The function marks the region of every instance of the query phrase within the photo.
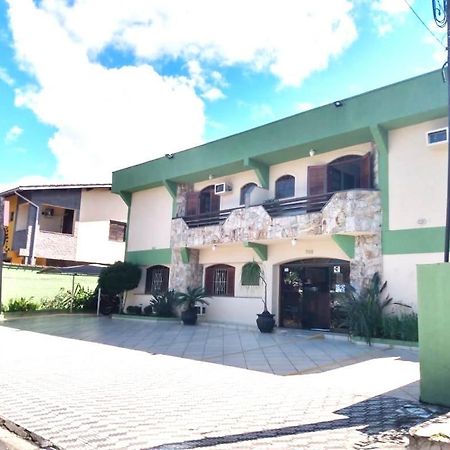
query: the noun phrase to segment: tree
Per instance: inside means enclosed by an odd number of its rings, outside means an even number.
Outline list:
[[[107,294],[111,299],[137,287],[141,277],[141,270],[138,265],[128,262],[122,262],[118,261],[110,266],[103,268],[99,276],[98,285],[104,294]]]

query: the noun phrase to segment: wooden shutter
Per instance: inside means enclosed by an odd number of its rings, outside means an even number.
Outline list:
[[[210,212],[215,212],[220,211],[220,197],[213,192],[215,191],[212,191],[211,194],[211,208]]]
[[[365,155],[361,157],[360,164],[360,176],[361,174],[360,183],[360,188],[373,188],[372,179],[372,156],[370,152]]]
[[[163,278],[162,285],[162,292],[168,292],[169,278],[170,269],[168,267],[164,266],[162,266],[162,280]]]
[[[200,208],[200,192],[188,192],[186,195],[186,210],[185,215],[188,216],[196,216],[199,214]]]
[[[307,174],[307,195],[309,196],[322,194],[328,192],[327,179],[327,173],[328,165],[318,165],[316,166],[309,166]]]
[[[235,268],[230,266],[226,266],[227,268],[227,291],[226,295],[229,296],[234,296],[235,276]]]
[[[145,293],[147,294],[151,293],[152,279],[152,269],[151,267],[146,269],[146,273],[145,288]]]
[[[205,290],[208,295],[213,295],[213,287],[214,271],[216,266],[212,266],[205,269]]]

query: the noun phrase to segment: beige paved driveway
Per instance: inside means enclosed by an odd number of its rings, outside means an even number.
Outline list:
[[[33,332],[11,327],[12,323],[0,327],[0,340],[3,344],[0,368],[0,415],[48,439],[61,448],[74,449],[122,449],[255,448],[304,449],[381,448],[404,448],[405,430],[431,416],[434,411],[416,404],[407,388],[416,382],[419,376],[415,352],[376,351],[371,359],[318,373],[289,376],[283,376],[189,359],[176,357],[126,348],[132,333],[139,333],[132,324],[96,318],[78,322],[78,332],[86,341],[78,340],[73,326],[71,339],[55,336],[67,331],[67,322],[58,317],[46,323],[53,335],[44,334],[35,322]],[[31,328],[33,323],[23,321],[14,323],[16,327]],[[101,341],[116,339],[116,345],[95,343],[96,338]],[[301,336],[296,345],[300,346],[309,341]],[[99,332],[104,323],[108,331]],[[327,340],[314,343],[319,347]]]

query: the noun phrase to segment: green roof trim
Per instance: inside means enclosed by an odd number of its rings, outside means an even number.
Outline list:
[[[190,259],[190,249],[185,247],[184,247],[180,249],[180,251],[181,259],[184,264],[188,264]]]
[[[408,229],[383,231],[382,236],[382,242],[383,254],[387,255],[392,254],[436,253],[444,252],[444,245],[445,227],[430,227],[428,228],[424,228]]]
[[[268,250],[267,245],[251,242],[244,242],[244,247],[251,248],[252,248],[258,257],[263,261],[267,261],[268,257]]]
[[[336,234],[337,235],[332,235],[332,238],[336,243],[344,252],[350,259],[354,258],[355,254],[355,236],[348,235],[344,235]]]
[[[267,189],[269,188],[269,166],[254,159],[250,158],[244,158],[244,166],[250,168],[254,170],[258,178],[261,187]]]
[[[131,262],[140,265],[145,266],[165,264],[171,264],[172,250],[169,248],[164,248],[162,249],[157,249],[137,251],[127,251],[125,259],[127,262]]]
[[[163,185],[165,179],[176,183],[205,181],[212,172],[216,178],[248,170],[246,163],[256,162],[260,165],[257,171],[258,177],[264,181],[264,167],[309,156],[309,151],[313,147],[317,154],[373,140],[371,126],[381,126],[387,130],[410,125],[424,121],[446,116],[447,112],[447,101],[446,88],[439,70],[343,100],[343,105],[338,108],[333,103],[187,150],[176,153],[171,159],[164,157],[114,172],[112,190],[117,193],[133,192]]]

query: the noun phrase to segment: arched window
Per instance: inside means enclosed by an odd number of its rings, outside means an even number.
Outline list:
[[[207,294],[211,296],[234,296],[235,272],[235,267],[223,264],[209,266],[205,271],[205,289]]]
[[[169,268],[165,266],[159,265],[155,265],[147,268],[146,273],[145,294],[160,294],[168,291],[169,273]]]
[[[255,183],[251,182],[252,183],[248,183],[243,186],[242,187],[240,191],[240,205],[244,205],[245,203],[247,193],[250,193],[253,189],[253,188],[257,186]]]
[[[293,197],[295,194],[295,178],[290,175],[284,175],[276,180],[275,185],[275,198],[280,199],[289,197]]]
[[[261,268],[258,263],[253,262],[245,263],[242,268],[241,281],[242,286],[259,286],[260,282],[261,274]]]
[[[200,204],[199,213],[210,213],[215,212],[220,210],[220,197],[214,193],[214,184],[206,187],[200,191]]]

